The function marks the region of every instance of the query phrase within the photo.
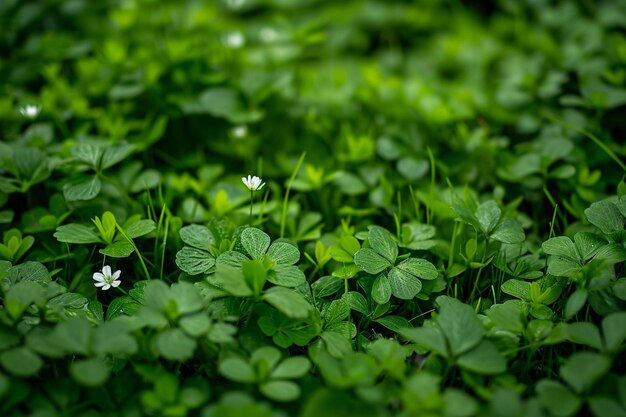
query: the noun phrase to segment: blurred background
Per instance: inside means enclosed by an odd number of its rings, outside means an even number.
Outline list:
[[[217,191],[225,189],[231,202],[222,212],[246,200],[245,190],[231,192],[216,180],[232,173],[232,189],[243,174],[258,173],[282,186],[304,150],[308,153],[293,187],[303,192],[328,188],[346,205],[357,209],[361,200],[383,209],[393,206],[398,190],[429,187],[435,177],[445,190],[447,180],[456,185],[470,184],[478,191],[488,190],[503,199],[505,193],[534,203],[563,194],[569,215],[580,217],[583,210],[622,178],[616,164],[577,128],[592,132],[618,156],[626,154],[623,142],[626,98],[626,1],[596,1],[502,0],[498,1],[260,0],[185,1],[149,0],[4,0],[0,1],[0,140],[7,146],[26,146],[41,149],[54,170],[74,170],[63,165],[77,142],[131,143],[133,166],[120,173],[121,181],[143,174],[143,182],[135,189],[166,183],[172,193],[196,192],[198,204],[215,207]],[[35,121],[23,117],[18,110],[29,103],[42,107]],[[323,212],[323,202],[312,199],[306,203]],[[183,212],[183,219],[198,220],[197,216]]]

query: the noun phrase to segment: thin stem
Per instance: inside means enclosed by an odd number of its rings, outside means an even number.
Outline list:
[[[253,191],[251,188],[250,193],[250,210],[249,215],[252,222],[252,213],[253,197]]]
[[[306,152],[303,152],[295,168],[289,181],[288,182],[283,203],[282,211],[281,215],[280,238],[284,237],[285,223],[286,222],[287,208],[289,197],[290,190],[293,182],[298,173],[306,155]]]
[[[557,123],[558,123],[567,128],[578,132],[590,139],[608,155],[612,159],[626,172],[626,164],[606,145],[598,138],[590,132],[584,129],[569,123],[551,114],[547,113],[543,113],[543,116],[548,119]]]
[[[122,235],[133,247],[138,256],[147,280],[151,280],[151,278],[146,265],[140,252],[138,248],[134,242],[131,238],[127,236],[123,229],[116,222],[116,227],[117,229]]]

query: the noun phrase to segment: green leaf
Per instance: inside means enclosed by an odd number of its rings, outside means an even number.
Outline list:
[[[220,373],[227,378],[234,381],[244,383],[252,383],[256,381],[256,378],[254,370],[250,364],[242,359],[234,357],[231,357],[219,362],[218,368]]]
[[[264,292],[263,299],[289,317],[294,318],[307,318],[312,307],[303,296],[292,290],[282,287],[273,287]]]
[[[9,270],[9,275],[8,277],[10,281],[16,283],[22,281],[33,281],[35,282],[46,283],[51,281],[50,275],[44,265],[38,262],[29,261],[22,264],[14,266]]]
[[[592,414],[596,417],[626,417],[626,409],[616,401],[610,398],[604,397],[592,397],[588,399],[588,404],[592,411]]]
[[[79,224],[73,223],[71,224],[59,226],[53,236],[60,242],[80,244],[100,243],[101,241],[100,237],[97,233],[94,228]]]
[[[380,324],[392,331],[397,332],[401,329],[410,327],[410,324],[408,320],[401,316],[390,315],[381,317],[374,320],[375,322]]]
[[[585,322],[574,322],[576,323],[567,324],[564,330],[567,339],[575,343],[584,344],[599,350],[602,350],[602,342],[599,330],[593,323]]]
[[[443,400],[444,408],[443,413],[444,417],[468,417],[476,415],[479,407],[478,403],[474,398],[462,391],[452,388],[447,388],[443,394]]]
[[[563,236],[559,236],[550,239],[542,243],[542,248],[546,254],[553,255],[577,261],[579,260],[579,255],[574,244],[570,238]]]
[[[505,218],[496,228],[490,236],[494,240],[509,244],[514,244],[523,242],[525,239],[525,235],[523,230],[520,224],[516,220],[509,218]]]
[[[356,265],[368,273],[373,274],[377,274],[381,272],[392,265],[390,262],[370,248],[363,248],[356,252],[354,257],[354,261]]]
[[[127,241],[117,241],[108,245],[104,248],[98,251],[102,254],[114,258],[122,258],[129,257],[133,253],[134,249],[133,245]]]
[[[389,280],[385,274],[381,274],[374,281],[371,293],[372,298],[375,302],[379,304],[383,304],[387,303],[390,299],[392,292],[391,286]]]
[[[154,221],[148,219],[144,219],[135,221],[129,224],[125,224],[123,229],[127,236],[132,239],[138,237],[146,235],[152,232],[156,229],[156,225]]]
[[[102,185],[101,181],[96,174],[88,179],[80,182],[65,184],[63,188],[63,193],[66,201],[70,202],[82,200],[90,200],[96,197],[100,192]]]
[[[556,417],[569,417],[575,415],[579,410],[582,404],[581,400],[564,386],[556,381],[546,380],[540,380],[536,387],[536,391],[539,397],[539,401],[543,407],[547,409],[550,413],[552,415]]]
[[[300,389],[298,385],[290,381],[271,381],[259,385],[259,389],[263,395],[273,400],[281,402],[286,402],[296,400],[300,395]]]
[[[401,270],[417,277],[428,280],[435,280],[438,276],[438,272],[436,268],[432,263],[428,261],[423,259],[413,258],[409,258],[397,265],[397,269]]]
[[[102,146],[96,144],[86,143],[79,143],[71,148],[71,153],[81,161],[86,163],[90,165],[94,169],[98,167],[103,154],[104,150]]]
[[[50,338],[51,339],[51,343],[69,353],[76,353],[85,355],[88,353],[92,334],[92,326],[86,318],[77,317],[58,324]]]
[[[602,320],[602,327],[606,349],[611,352],[617,352],[626,338],[626,312],[617,312],[619,313],[614,313],[606,317]]]
[[[519,301],[514,301],[510,300],[502,304],[493,304],[485,313],[492,321],[497,328],[511,332],[515,334],[522,334],[524,327],[522,308]]]
[[[447,350],[445,337],[439,328],[431,326],[422,326],[424,327],[401,329],[398,333],[407,339],[423,347],[444,357],[449,357],[448,348]]]
[[[242,262],[249,259],[248,257],[241,253],[236,251],[227,251],[222,253],[218,256],[216,260],[216,264],[221,265],[219,264],[235,267],[240,267]]]
[[[199,313],[185,316],[179,321],[179,325],[181,329],[185,331],[189,336],[197,338],[205,334],[209,331],[211,324],[209,317],[203,312]]]
[[[120,162],[126,158],[132,153],[136,146],[125,142],[120,142],[113,145],[106,147],[103,152],[100,162],[100,169],[106,169]]]
[[[81,385],[91,387],[95,387],[103,385],[109,377],[109,369],[103,361],[99,359],[87,359],[85,360],[78,360],[70,364],[70,373],[74,380]]]
[[[215,244],[215,239],[211,231],[206,226],[198,225],[190,225],[182,228],[179,232],[180,237],[184,243],[195,248],[208,252],[210,250],[211,246]]]
[[[586,303],[588,294],[587,290],[583,288],[580,288],[570,295],[566,303],[564,311],[564,316],[566,320],[568,320],[577,314],[580,310]]]
[[[193,354],[196,347],[196,341],[188,336],[181,330],[177,328],[169,328],[158,334],[155,339],[155,345],[161,356],[169,360],[183,362],[193,357]]]
[[[383,257],[393,266],[398,255],[398,247],[390,232],[383,228],[378,226],[370,226],[369,228],[368,239],[370,246],[374,251]],[[371,273],[376,273],[381,271]],[[355,262],[356,264],[356,257]]]
[[[547,262],[548,264],[547,273],[556,276],[561,276],[570,277],[582,269],[581,264],[576,261],[558,256],[549,256]]]
[[[354,291],[350,291],[341,298],[347,299],[350,309],[357,311],[362,314],[366,315],[369,314],[369,306],[366,299],[361,293]]]
[[[340,322],[347,318],[350,313],[350,309],[347,303],[342,299],[340,300],[334,300],[329,304],[322,310],[322,318],[327,325],[334,323]]]
[[[43,362],[40,357],[27,347],[19,347],[5,351],[0,354],[0,363],[6,370],[15,375],[21,377],[28,377],[36,374],[40,370],[43,365]]]
[[[247,297],[254,294],[247,282],[241,269],[225,264],[218,264],[215,273],[207,277],[207,281],[211,284],[237,297]]]
[[[256,260],[246,260],[242,262],[241,270],[246,281],[248,285],[252,290],[255,295],[259,295],[265,284],[267,280],[267,272],[264,267],[262,261]]]
[[[475,346],[480,342],[484,334],[484,330],[480,321],[470,306],[462,303],[456,299],[446,296],[440,296],[436,299],[436,303],[440,306],[439,313],[435,320],[440,327],[443,333],[448,341],[451,353],[455,356],[462,354]]]
[[[300,417],[379,417],[382,415],[377,408],[366,402],[358,399],[354,394],[341,390],[323,387],[317,389],[307,400]]]
[[[589,222],[596,226],[604,233],[610,233],[623,230],[624,229],[625,217],[620,212],[616,204],[610,201],[604,201],[594,202],[590,207],[585,210],[584,212]]]
[[[277,264],[280,265],[292,265],[296,263],[300,258],[300,253],[297,247],[293,245],[286,242],[274,242],[269,248],[267,252],[267,256]]]
[[[500,218],[502,211],[494,200],[489,200],[481,204],[480,204],[476,212],[476,216],[485,234],[489,235],[496,226]]]
[[[304,274],[297,266],[293,265],[277,265],[272,274],[271,271],[267,276],[267,280],[277,285],[285,287],[296,287],[306,282],[306,278]]]
[[[92,343],[94,352],[100,355],[132,355],[139,349],[136,340],[130,334],[130,330],[127,325],[119,321],[109,321],[101,324],[93,330],[93,341]]]
[[[343,357],[349,353],[352,352],[352,348],[347,336],[341,333],[334,332],[330,331],[325,331],[320,336],[324,342],[326,349],[330,355],[336,358],[340,358]]]
[[[474,348],[460,356],[457,361],[458,365],[463,368],[480,374],[488,375],[501,373],[506,371],[507,363],[505,359],[501,356],[499,352],[491,342],[484,340]]]
[[[183,271],[190,275],[194,275],[205,274],[209,272],[216,262],[214,257],[209,252],[193,247],[186,246],[177,252],[175,261],[177,266]]]
[[[304,377],[309,371],[311,364],[307,357],[301,356],[297,356],[293,357],[290,357],[284,360],[275,368],[271,374],[271,379],[291,379]]]
[[[260,259],[264,256],[270,245],[270,237],[264,232],[257,228],[249,227],[242,232],[240,237],[242,245],[253,259]]]
[[[415,276],[406,272],[398,267],[394,267],[390,271],[387,278],[393,295],[398,298],[408,300],[412,299],[422,290],[422,282]]]
[[[34,281],[21,281],[12,286],[6,294],[5,302],[5,306],[11,317],[15,320],[20,318],[24,312],[31,304],[35,304],[41,307],[45,304],[46,300],[42,285]]]
[[[562,367],[561,365],[560,374],[567,383],[578,393],[582,393],[587,391],[609,371],[611,367],[611,360],[603,355],[590,352],[578,352],[573,354]]]
[[[178,306],[178,312],[182,315],[199,311],[203,308],[203,303],[198,289],[192,283],[181,281],[171,285],[170,290],[171,296]]]
[[[607,241],[602,238],[594,233],[584,232],[578,232],[574,237],[575,246],[579,254],[582,261],[585,262],[592,258],[597,253],[599,249],[607,244]]]

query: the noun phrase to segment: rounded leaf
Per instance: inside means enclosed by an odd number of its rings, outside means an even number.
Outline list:
[[[435,280],[438,276],[438,272],[436,267],[430,262],[426,260],[417,258],[409,258],[397,265],[397,269],[403,271],[420,278],[428,280]]]
[[[392,264],[394,263],[398,255],[398,246],[390,232],[383,228],[378,226],[370,226],[369,230],[368,239],[371,248],[386,259]]]
[[[293,401],[299,397],[301,392],[299,386],[293,382],[289,381],[270,381],[259,386],[261,393],[272,400],[283,402]]]
[[[300,253],[297,247],[293,245],[286,242],[274,242],[269,248],[267,252],[267,256],[277,264],[280,265],[292,265],[296,263],[300,258]]]
[[[271,375],[272,379],[291,379],[303,377],[309,371],[311,363],[310,363],[309,359],[303,356],[297,356],[295,357],[291,357],[284,360],[275,368]]]
[[[0,356],[0,363],[8,371],[17,376],[26,377],[34,375],[40,370],[43,365],[42,359],[31,350],[25,347],[19,347],[3,352]]]
[[[354,260],[355,264],[363,270],[368,273],[372,274],[376,274],[381,272],[385,269],[391,266],[390,262],[370,248],[362,248],[355,253]]]
[[[70,374],[75,381],[84,386],[93,387],[99,386],[105,383],[110,374],[109,369],[103,361],[99,359],[88,359],[86,360],[78,360],[70,364]]]
[[[249,363],[240,358],[232,357],[224,360],[219,363],[218,368],[220,373],[227,378],[233,381],[244,383],[251,383],[255,382],[256,378],[254,370]]]
[[[215,264],[215,259],[209,252],[191,247],[186,246],[176,253],[176,265],[183,271],[190,275],[197,275],[207,273]]]
[[[206,226],[193,224],[193,225],[186,226],[180,229],[179,234],[183,242],[188,245],[201,250],[208,251],[210,250],[211,245],[215,244],[215,239],[212,233]]]
[[[392,293],[396,298],[407,300],[413,299],[422,289],[422,283],[417,277],[398,268],[394,268],[389,272],[388,279]]]
[[[242,245],[253,259],[261,259],[267,251],[269,247],[271,239],[266,233],[257,228],[249,227],[244,230],[241,234],[240,240]]]
[[[382,274],[375,279],[372,289],[371,294],[374,301],[379,304],[384,304],[388,302],[391,297],[392,291],[389,281],[386,275]]]

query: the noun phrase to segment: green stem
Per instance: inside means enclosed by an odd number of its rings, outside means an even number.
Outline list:
[[[287,208],[289,197],[290,190],[293,182],[298,173],[306,155],[306,152],[303,152],[297,164],[287,185],[284,199],[283,204],[281,216],[280,237],[284,237],[285,223],[286,222]]]
[[[557,123],[558,123],[567,128],[578,132],[590,139],[608,155],[612,159],[626,172],[626,164],[606,145],[598,138],[590,132],[584,129],[577,126],[571,124],[551,114],[547,113],[543,113],[543,116],[548,119]]]
[[[253,196],[253,191],[251,188],[250,193],[250,208],[249,215],[252,222],[252,214]]]
[[[119,232],[133,247],[138,256],[147,280],[151,280],[151,278],[146,265],[140,252],[138,248],[134,242],[131,238],[127,236],[123,229],[116,222],[116,227]]]

